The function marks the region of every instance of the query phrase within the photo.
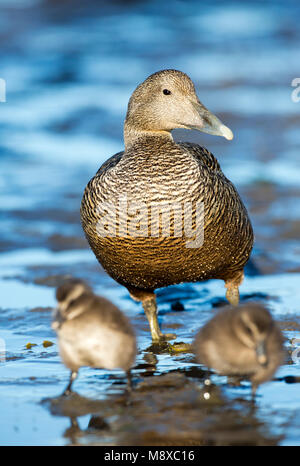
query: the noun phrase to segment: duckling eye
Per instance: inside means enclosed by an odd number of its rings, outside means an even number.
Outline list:
[[[163,92],[164,95],[170,95],[171,93],[171,91],[167,89],[164,89]]]

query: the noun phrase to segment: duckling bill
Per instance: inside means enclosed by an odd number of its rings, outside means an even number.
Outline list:
[[[125,150],[112,156],[101,167],[86,187],[81,204],[81,222],[87,239],[97,259],[111,277],[127,288],[132,298],[141,302],[149,322],[153,342],[177,337],[173,334],[163,335],[158,325],[155,289],[184,282],[195,282],[210,279],[224,279],[227,298],[231,304],[237,305],[239,301],[239,286],[244,278],[243,269],[250,256],[253,244],[253,231],[246,209],[234,186],[224,175],[216,158],[206,149],[196,144],[186,142],[175,143],[170,132],[175,128],[196,129],[203,132],[224,137],[229,140],[233,137],[232,132],[199,101],[193,82],[185,73],[175,70],[162,70],[152,75],[137,87],[130,98],[124,128]],[[201,239],[194,247],[190,247],[191,236],[183,227],[178,234],[178,227],[187,220],[183,213],[186,206],[191,219],[194,234]],[[158,209],[157,217],[140,216],[145,206],[148,212]],[[163,219],[171,210],[168,235],[164,229]],[[201,217],[202,221],[197,223],[198,207],[202,209]],[[130,210],[132,204],[139,207]],[[126,198],[125,204],[119,201]]]
[[[70,381],[64,392],[65,396],[70,393],[72,385],[78,374],[79,368],[83,366],[106,369],[122,369],[126,372],[130,386],[130,369],[134,363],[137,350],[135,333],[129,321],[123,313],[109,301],[102,297],[94,295],[91,289],[81,280],[73,279],[57,287],[56,295],[58,306],[53,317],[52,328],[57,332],[60,355],[65,366],[71,370]]]
[[[278,368],[283,362],[284,357],[283,340],[283,335],[267,309],[260,305],[255,303],[235,308],[229,308],[219,313],[200,329],[194,341],[193,346],[198,362],[224,375],[238,375],[248,377],[252,383],[252,393],[255,394],[258,385],[271,379]]]

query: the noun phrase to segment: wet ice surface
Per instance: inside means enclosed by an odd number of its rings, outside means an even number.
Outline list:
[[[75,444],[132,445],[235,445],[300,445],[300,383],[287,383],[287,376],[300,377],[300,366],[292,355],[296,348],[293,339],[300,339],[300,278],[299,139],[300,105],[291,101],[291,81],[299,72],[299,4],[291,1],[275,7],[253,2],[227,6],[192,2],[175,2],[171,12],[162,2],[108,2],[100,9],[88,1],[83,12],[75,2],[73,10],[54,1],[24,1],[20,2],[1,2],[1,41],[3,51],[1,75],[7,82],[7,102],[0,104],[1,221],[0,292],[0,411],[0,444],[5,445]],[[128,99],[136,84],[152,72],[171,67],[187,72],[194,80],[201,100],[233,130],[235,138],[230,142],[195,132],[174,131],[175,139],[195,141],[208,147],[218,158],[226,175],[235,183],[249,210],[255,231],[256,243],[241,292],[242,301],[259,300],[268,306],[284,331],[289,356],[272,381],[259,387],[255,407],[250,403],[250,384],[244,381],[241,386],[229,385],[226,378],[206,372],[196,364],[191,354],[151,354],[148,326],[140,305],[130,299],[127,291],[104,273],[88,248],[80,226],[79,203],[86,183],[106,158],[122,148],[122,125]],[[129,402],[124,395],[125,380],[122,373],[84,368],[74,386],[76,394],[68,400],[58,398],[67,383],[69,374],[59,360],[55,336],[50,327],[55,287],[67,276],[78,276],[88,281],[97,293],[104,295],[118,305],[131,319],[138,333],[139,353],[134,371],[135,390]],[[224,301],[224,283],[212,281],[176,286],[157,291],[161,326],[166,331],[176,332],[180,341],[191,342],[198,328],[210,318]],[[183,311],[173,310],[178,300],[184,307]],[[53,346],[43,347],[44,340],[53,342]],[[37,345],[26,349],[28,342]],[[204,384],[210,376],[211,385]]]

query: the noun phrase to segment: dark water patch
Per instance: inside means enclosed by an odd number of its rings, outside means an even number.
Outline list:
[[[176,300],[171,303],[171,310],[181,312],[179,311],[184,311],[184,305],[178,300]]]

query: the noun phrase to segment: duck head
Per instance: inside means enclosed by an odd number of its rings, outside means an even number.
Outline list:
[[[274,323],[270,313],[264,307],[253,304],[241,310],[237,309],[236,312],[236,318],[234,324],[234,328],[237,338],[246,346],[254,351],[258,363],[263,366],[268,365],[268,356],[266,344],[269,335],[273,328]]]
[[[233,139],[233,132],[227,127],[201,103],[196,93],[194,84],[186,74],[180,71],[174,70],[163,70],[149,76],[144,82],[139,85],[133,93],[130,99],[127,112],[124,130],[125,142],[135,133],[156,132],[167,133],[176,128],[192,129],[218,136],[222,136],[229,140]]]
[[[75,317],[84,310],[81,301],[80,303],[79,298],[92,295],[92,291],[90,287],[83,281],[79,279],[70,279],[58,287],[56,291],[56,297],[58,305],[53,314],[52,329],[57,330],[65,320],[69,320]]]

